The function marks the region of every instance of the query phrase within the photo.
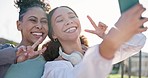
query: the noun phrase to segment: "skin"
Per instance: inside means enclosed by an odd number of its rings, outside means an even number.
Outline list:
[[[22,40],[19,46],[22,45],[23,45],[27,46],[32,45],[41,37],[43,38],[43,40],[46,38],[48,30],[48,24],[47,17],[45,13],[42,9],[37,7],[32,7],[34,8],[31,8],[25,13],[23,18],[22,21],[17,21],[17,27],[19,31],[21,31],[22,36]]]
[[[76,50],[82,52],[81,44],[80,42],[79,35],[80,37],[81,27],[80,22],[79,20],[74,13],[74,12],[67,8],[63,8],[65,7],[61,8],[58,8],[54,13],[52,17],[52,18],[51,22],[52,20],[53,32],[54,32],[53,37],[54,39],[58,38],[58,39],[62,45],[62,48],[63,46],[65,52],[68,54],[69,54],[73,51]],[[71,31],[70,29],[71,27]]]
[[[100,33],[103,33],[101,34],[103,39],[99,47],[99,51],[102,56],[107,59],[111,59],[113,58],[116,51],[123,43],[128,41],[131,37],[138,33],[139,33],[143,32],[147,30],[147,27],[141,28],[139,27],[144,23],[148,21],[148,18],[140,19],[141,15],[145,10],[141,4],[138,4],[134,6],[134,7],[122,14],[118,21],[116,22],[115,27],[111,28],[108,33],[104,36],[104,32],[98,32],[100,30],[104,31],[107,30],[103,28],[102,30],[101,26],[105,26],[104,24],[100,24],[97,26],[92,19],[88,16],[88,18],[95,29],[96,30],[91,31],[87,30],[85,30],[89,32],[97,35],[100,36]],[[53,38],[59,40],[63,48],[65,53],[69,54],[75,50],[83,53],[81,46],[80,41],[78,37],[79,37],[81,31],[81,27],[79,19],[74,14],[70,9],[63,7],[57,8],[53,15],[51,20],[53,29]],[[70,30],[67,30],[72,27],[74,27]]]
[[[60,42],[63,48],[65,53],[70,54],[74,51],[78,51],[82,53],[83,55],[84,53],[84,52],[82,48],[82,45],[81,45],[79,37],[81,32],[81,25],[79,19],[72,10],[69,9],[64,7],[63,7],[56,9],[56,10],[53,14],[53,15],[51,19],[53,30],[53,37],[54,39],[58,39]],[[92,24],[95,28],[95,30],[88,30],[88,29],[84,31],[94,34],[96,34],[100,37],[103,38],[104,35],[107,28],[107,26],[101,22],[98,25],[98,27],[91,18],[91,17],[88,16],[88,18]],[[57,60],[63,59],[59,56],[56,60],[59,59]],[[93,25],[94,24],[96,25]]]
[[[108,59],[112,59],[113,58],[116,51],[123,43],[128,41],[130,38],[136,34],[143,32],[147,30],[147,27],[145,27],[141,28],[141,27],[144,23],[148,21],[148,18],[140,19],[142,14],[146,9],[140,4],[138,4],[136,5],[127,11],[123,13],[117,22],[116,21],[115,27],[111,28],[111,29],[104,39],[102,43],[100,45],[100,52],[102,56]],[[109,43],[111,44],[108,44]]]
[[[23,19],[21,21],[17,21],[17,28],[20,32],[21,31],[22,36],[22,40],[20,44],[16,47],[18,47],[18,51],[16,53],[17,59],[16,57],[17,62],[22,62],[28,59],[30,59],[36,57],[38,55],[43,53],[46,49],[46,47],[42,49],[37,51],[38,46],[46,37],[48,33],[48,22],[47,17],[44,10],[38,7],[32,7],[34,8],[30,8],[26,13],[24,13]]]

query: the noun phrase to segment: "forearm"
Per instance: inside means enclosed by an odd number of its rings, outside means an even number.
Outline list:
[[[9,64],[13,64],[15,62],[16,58],[16,48],[10,47],[2,49],[0,51],[0,65]]]
[[[113,27],[105,37],[100,45],[99,50],[100,50],[100,54],[105,58],[108,59],[112,59],[114,57],[115,53],[118,49],[118,48],[127,40],[122,37],[123,36],[121,32],[118,30],[114,28]]]
[[[137,34],[130,39],[129,41],[125,43],[116,51],[115,56],[113,60],[113,64],[117,63],[126,59],[140,52],[140,51],[143,47],[146,41],[146,36],[144,34],[140,33],[138,34]]]
[[[76,64],[74,68],[71,63],[67,61],[55,61],[49,62],[45,64],[44,74],[42,78],[99,78],[97,77],[102,78],[106,78],[109,74],[111,72],[112,66],[112,60],[108,60],[102,57],[98,51],[99,50],[98,47],[100,45],[96,45],[94,46],[89,48],[86,52],[82,61],[77,65]]]
[[[102,78],[106,78],[109,74],[111,72],[112,66],[112,59],[109,60],[105,58],[100,55],[99,49],[98,46],[100,45],[96,45],[92,47],[87,50],[85,55],[84,56],[84,57],[82,61],[78,66],[78,68],[76,65],[75,69],[75,73],[82,73],[80,74],[81,76],[75,78],[99,78],[97,77]]]

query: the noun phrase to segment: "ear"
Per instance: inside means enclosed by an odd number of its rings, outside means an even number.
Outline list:
[[[54,31],[52,35],[53,39],[57,39],[57,37],[55,33],[54,34]]]
[[[53,39],[57,39],[57,36],[53,33],[52,37]]]
[[[16,22],[17,28],[20,32],[22,30],[21,21],[18,21]]]

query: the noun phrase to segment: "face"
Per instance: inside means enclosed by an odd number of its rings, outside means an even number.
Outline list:
[[[80,22],[78,18],[73,11],[68,8],[64,7],[59,7],[61,8],[56,9],[54,13],[53,14],[52,19],[51,17],[51,22],[53,30],[53,37],[54,39],[58,38],[59,41],[65,40],[66,41],[71,40],[69,41],[78,39],[80,34],[81,30]]]
[[[17,25],[19,31],[21,31],[22,35],[22,39],[23,43],[25,43],[27,45],[31,45],[37,41],[40,37],[43,37],[44,40],[48,33],[48,22],[47,17],[45,13],[46,12],[42,10],[42,9],[38,7],[34,7],[32,8],[31,8],[25,13],[24,14],[22,21],[19,21]]]

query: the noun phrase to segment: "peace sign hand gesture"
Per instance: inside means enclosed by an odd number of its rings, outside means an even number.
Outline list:
[[[33,50],[43,41],[41,36],[37,41],[38,42],[36,42],[31,46],[22,46],[18,47],[18,51],[16,53],[17,59],[16,57],[16,62],[23,62],[24,61],[32,58],[43,53],[46,49],[46,47],[43,48],[43,49],[36,51]]]
[[[98,35],[99,37],[103,39],[105,36],[106,35],[105,32],[108,26],[107,27],[104,23],[100,22],[98,23],[98,27],[89,15],[88,17],[87,15],[87,17],[95,29],[96,30],[91,30],[85,29],[85,31],[90,33]]]

